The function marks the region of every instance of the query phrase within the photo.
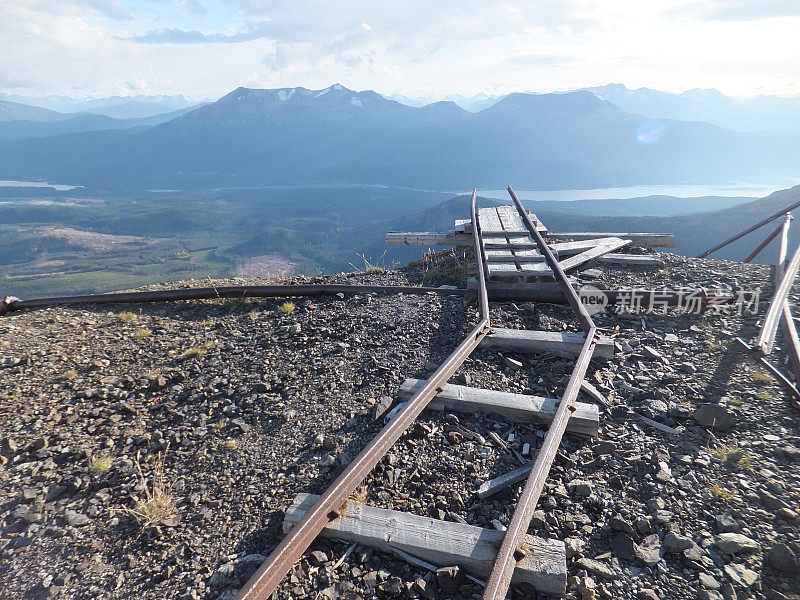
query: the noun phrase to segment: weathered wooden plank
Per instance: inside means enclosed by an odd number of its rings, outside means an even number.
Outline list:
[[[540,262],[544,261],[544,257],[535,250],[522,250],[502,249],[491,249],[487,248],[485,251],[487,261],[492,262],[517,262],[521,261],[528,262]]]
[[[503,240],[493,239],[488,240],[484,240],[484,247],[488,249],[539,249],[535,242],[531,241],[517,242],[511,243]]]
[[[473,245],[471,233],[457,232],[388,232],[386,236],[387,245],[415,245],[465,247],[469,247]],[[637,233],[633,234],[611,233],[607,234],[599,233],[559,233],[547,232],[546,238],[550,245],[559,240],[566,240],[574,238],[589,239],[600,236],[619,237],[630,240],[633,245],[647,248],[662,247],[674,247],[674,234],[659,234]],[[490,248],[495,247],[504,248],[509,245],[501,240],[489,238],[486,247]],[[513,246],[526,249],[537,249],[536,244],[532,240]],[[527,230],[521,231],[496,234],[505,237],[508,233],[520,235],[526,234]],[[490,244],[499,244],[496,247]]]
[[[611,406],[610,405],[606,397],[592,384],[588,381],[584,379],[581,383],[581,390],[592,398],[601,405],[605,407]]]
[[[484,499],[508,487],[527,479],[528,475],[532,469],[534,461],[531,461],[502,475],[484,482],[478,489],[477,493],[480,499]]]
[[[385,552],[391,552],[395,548],[438,566],[458,565],[474,575],[485,578],[490,572],[503,537],[503,532],[460,523],[439,520],[399,511],[375,508],[353,500],[348,500],[340,517],[330,522],[320,535],[370,546]],[[544,594],[564,594],[566,587],[566,556],[563,542],[526,535],[523,547],[526,555],[515,566],[513,583],[529,583]],[[288,531],[299,522],[320,497],[315,495],[301,493],[296,496],[291,506],[287,509],[283,524],[284,531]]]
[[[487,261],[487,274],[491,277],[540,277],[551,276],[552,272],[544,262],[540,263],[536,263],[528,262],[518,268],[507,263],[495,263]]]
[[[633,233],[611,232],[560,232],[558,233],[548,232],[545,237],[548,242],[563,240],[583,240],[602,237],[616,237],[630,240],[633,245],[637,246],[650,248],[655,247],[674,247],[675,243],[675,238],[674,234],[659,233]]]
[[[449,384],[446,384],[427,407],[432,410],[449,410],[468,413],[482,412],[502,415],[514,419],[547,424],[551,422],[558,403],[557,399]],[[577,407],[569,421],[566,431],[596,437],[599,427],[599,409],[595,404],[577,403]],[[425,380],[408,378],[402,385],[398,393],[403,398],[410,397],[424,385]]]
[[[454,230],[460,232],[471,233],[471,219],[456,219],[454,225]],[[535,214],[528,212],[537,230],[544,234],[549,230],[539,221]],[[520,225],[516,233],[526,234],[528,233],[522,224],[520,219]],[[510,209],[516,212],[515,207],[509,207]]]
[[[549,243],[548,246],[560,255],[566,255],[584,250],[590,249],[596,246],[603,245],[617,240],[622,238],[608,237],[603,238],[597,238],[565,242]]]
[[[583,264],[622,247],[629,244],[629,240],[620,239],[613,242],[592,248],[569,258],[559,261],[561,268],[565,271],[575,268]]]
[[[462,246],[468,246],[472,245],[472,236],[463,234],[432,232],[390,232],[386,234],[386,245],[434,246],[443,246],[447,247]]]
[[[482,235],[485,235],[493,233],[504,232],[495,207],[491,207],[489,208],[482,208],[478,210],[477,216]]]
[[[661,266],[664,264],[659,254],[637,255],[632,254],[610,253],[597,258],[598,262],[606,264],[618,264],[630,266]]]
[[[552,352],[577,356],[581,351],[585,338],[584,333],[568,332],[556,332],[493,328],[491,333],[487,335],[481,343],[481,347],[486,347],[502,349],[524,353],[539,353]],[[600,336],[594,354],[595,358],[613,358],[614,348],[612,340],[606,336]]]

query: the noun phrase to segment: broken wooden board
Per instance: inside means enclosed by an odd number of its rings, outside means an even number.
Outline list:
[[[633,245],[646,248],[659,247],[675,247],[675,238],[674,234],[659,233],[633,233],[611,232],[561,232],[557,233],[549,232],[545,236],[548,243],[552,242],[572,240],[575,241],[606,237],[615,237],[630,240]]]
[[[525,464],[504,474],[484,482],[479,488],[477,493],[480,499],[484,499],[500,491],[517,483],[524,481],[528,476],[533,467],[534,461],[532,460]]]
[[[560,266],[565,272],[611,252],[629,244],[630,240],[614,239],[613,240],[598,246],[589,249],[563,260],[559,260]]]
[[[548,243],[548,245],[554,252],[560,256],[564,256],[573,254],[599,246],[607,244],[622,239],[614,237],[606,237],[604,238],[596,238],[566,242]]]
[[[584,333],[539,331],[499,328],[493,328],[491,332],[485,337],[479,346],[528,353],[544,353],[549,352],[576,357],[580,354],[585,338]],[[612,340],[606,336],[600,336],[593,357],[598,358],[613,358],[614,348]]]
[[[426,407],[431,410],[448,410],[465,413],[481,412],[498,414],[515,419],[550,425],[558,404],[557,399],[450,384],[446,384]],[[597,436],[599,427],[599,410],[597,405],[577,402],[575,411],[567,423],[567,432],[591,436]],[[399,391],[400,397],[404,399],[409,398],[425,385],[425,380],[409,378],[402,385]]]
[[[329,523],[321,532],[321,536],[353,542],[388,552],[395,548],[438,566],[456,565],[477,576],[485,578],[489,575],[503,538],[503,532],[460,523],[445,521],[398,511],[371,507],[351,499],[343,507],[340,516]],[[564,542],[527,535],[523,545],[526,554],[515,566],[512,583],[528,583],[543,593],[562,595],[566,589],[566,556]],[[284,533],[290,531],[318,501],[319,496],[300,492],[287,510],[283,524]]]
[[[390,232],[386,234],[386,245],[408,245],[458,247],[473,247],[472,234],[467,232]],[[549,246],[562,240],[585,240],[606,237],[617,237],[630,240],[632,245],[646,248],[667,247],[674,247],[676,237],[672,234],[650,233],[603,233],[599,232],[579,233],[560,233],[546,232],[546,240]],[[503,240],[491,239],[486,240],[486,248],[492,248],[494,243],[500,248],[506,248],[509,244]],[[531,240],[512,245],[522,249],[538,249],[535,241]],[[528,235],[527,229],[514,232],[507,232],[513,235]]]

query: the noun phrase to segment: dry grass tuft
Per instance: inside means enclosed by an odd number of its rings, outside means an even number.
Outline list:
[[[128,311],[118,313],[117,317],[121,322],[125,323],[129,323],[135,321],[137,317],[135,313]]]
[[[146,339],[152,336],[152,331],[147,328],[140,328],[135,331],[134,336],[136,340],[141,340]]]
[[[175,500],[172,494],[172,483],[168,482],[164,474],[164,461],[168,451],[168,446],[165,451],[159,454],[153,466],[152,480],[149,486],[140,463],[140,453],[137,452],[135,463],[143,488],[144,495],[137,499],[134,508],[126,508],[122,510],[136,518],[143,527],[157,524],[175,515],[177,511]]]
[[[289,301],[285,302],[279,306],[279,311],[284,314],[289,314],[293,312],[296,308],[295,304]]]
[[[92,457],[90,460],[90,469],[93,473],[98,474],[102,474],[106,472],[111,468],[112,462],[112,457],[109,453],[105,453],[100,456],[96,457]]]
[[[751,375],[752,379],[757,383],[764,384],[772,382],[772,377],[766,373],[760,370],[752,370]]]
[[[726,489],[715,483],[715,484],[709,486],[708,491],[714,495],[722,499],[727,501],[731,500],[734,496],[732,492]]]
[[[178,360],[189,360],[187,359],[198,357],[204,354],[205,350],[199,347],[191,347],[182,353],[178,356]]]

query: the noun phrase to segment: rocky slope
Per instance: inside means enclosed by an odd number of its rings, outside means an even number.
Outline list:
[[[294,310],[279,300],[217,301],[40,310],[0,317],[0,586],[3,598],[229,598],[280,540],[283,511],[298,492],[320,492],[383,424],[383,414],[405,377],[427,377],[472,327],[476,306],[457,297],[356,295],[293,300]],[[597,440],[566,436],[529,532],[567,541],[570,598],[800,598],[800,417],[779,387],[731,344],[732,336],[752,337],[772,287],[767,285],[757,315],[702,314],[597,315],[596,322],[618,345],[613,361],[593,361],[588,378],[609,397]],[[480,482],[516,467],[525,442],[535,448],[544,435],[538,426],[491,417],[426,413],[375,470],[357,495],[370,504],[489,527],[502,527],[510,517],[519,491],[512,488],[482,502],[475,493]],[[277,598],[480,598],[481,588],[451,568],[434,573],[363,547],[318,540],[282,585]],[[637,272],[608,266],[582,276],[597,286],[729,285],[753,290],[772,275],[768,267],[667,256],[664,269]],[[480,349],[465,363],[456,378],[473,386],[559,396],[573,363],[553,356],[516,356]],[[492,302],[492,320],[499,326],[554,330],[577,329],[565,306]],[[460,280],[448,254],[433,261],[397,271],[329,276],[335,282],[454,283]],[[537,597],[531,590],[515,589],[514,598]],[[653,428],[639,417],[653,419],[672,431]]]

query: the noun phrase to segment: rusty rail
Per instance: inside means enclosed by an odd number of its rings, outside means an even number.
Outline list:
[[[696,258],[703,258],[752,232],[777,219],[781,216],[799,207],[800,207],[800,201],[797,202],[766,218],[754,225],[733,236],[700,254]]]
[[[750,263],[772,240],[784,231],[784,224],[782,224],[777,228],[754,249],[743,261],[745,263]]]
[[[0,301],[0,315],[30,309],[72,305],[138,304],[143,303],[231,298],[239,299],[258,298],[313,297],[342,293],[349,294],[380,293],[384,294],[439,295],[469,297],[476,293],[474,289],[383,285],[309,284],[297,285],[247,286],[227,286],[173,289],[135,292],[122,292],[39,298],[22,300],[10,296]],[[735,298],[731,293],[698,288],[692,292],[685,292],[658,290],[611,289],[600,290],[608,299],[608,304],[616,304],[636,294],[641,298],[643,307],[650,306],[654,301],[672,306],[677,306],[688,293],[696,293],[704,307],[710,304],[719,305],[733,302]],[[502,301],[528,301],[561,304],[567,303],[567,298],[557,284],[528,284],[526,289],[496,287],[487,289],[488,300]]]
[[[586,335],[585,341],[542,446],[538,454],[506,531],[483,595],[483,600],[498,600],[506,597],[516,563],[524,557],[523,542],[531,520],[570,417],[576,408],[575,403],[597,342],[596,326],[571,285],[557,260],[530,219],[525,209],[510,186],[508,190],[525,225],[540,250],[558,283],[576,314]]]
[[[481,318],[475,327],[428,380],[424,386],[397,414],[381,431],[375,439],[366,447],[325,492],[310,511],[288,534],[236,596],[238,600],[267,600],[302,554],[327,524],[338,517],[348,498],[368,475],[385,454],[414,421],[431,400],[443,387],[458,368],[477,346],[490,330],[490,322],[485,282],[482,269],[479,269],[479,309]],[[471,215],[475,231],[479,231],[475,208],[476,190],[472,190]],[[476,257],[481,256],[480,241],[477,234],[475,240]]]
[[[783,274],[781,279],[777,285],[773,298],[763,322],[759,335],[756,341],[756,346],[766,355],[771,353],[777,331],[779,318],[783,312],[784,306],[786,306],[788,296],[798,272],[800,269],[800,244],[795,251]]]
[[[786,300],[783,307],[780,323],[780,328],[787,346],[786,349],[791,367],[795,377],[795,381],[800,381],[800,338],[797,331],[788,301]],[[787,214],[785,219],[781,226],[781,236],[778,255],[775,267],[775,286],[777,287],[784,276],[785,268],[785,263],[788,245],[788,234],[789,228],[792,218],[791,214]]]

